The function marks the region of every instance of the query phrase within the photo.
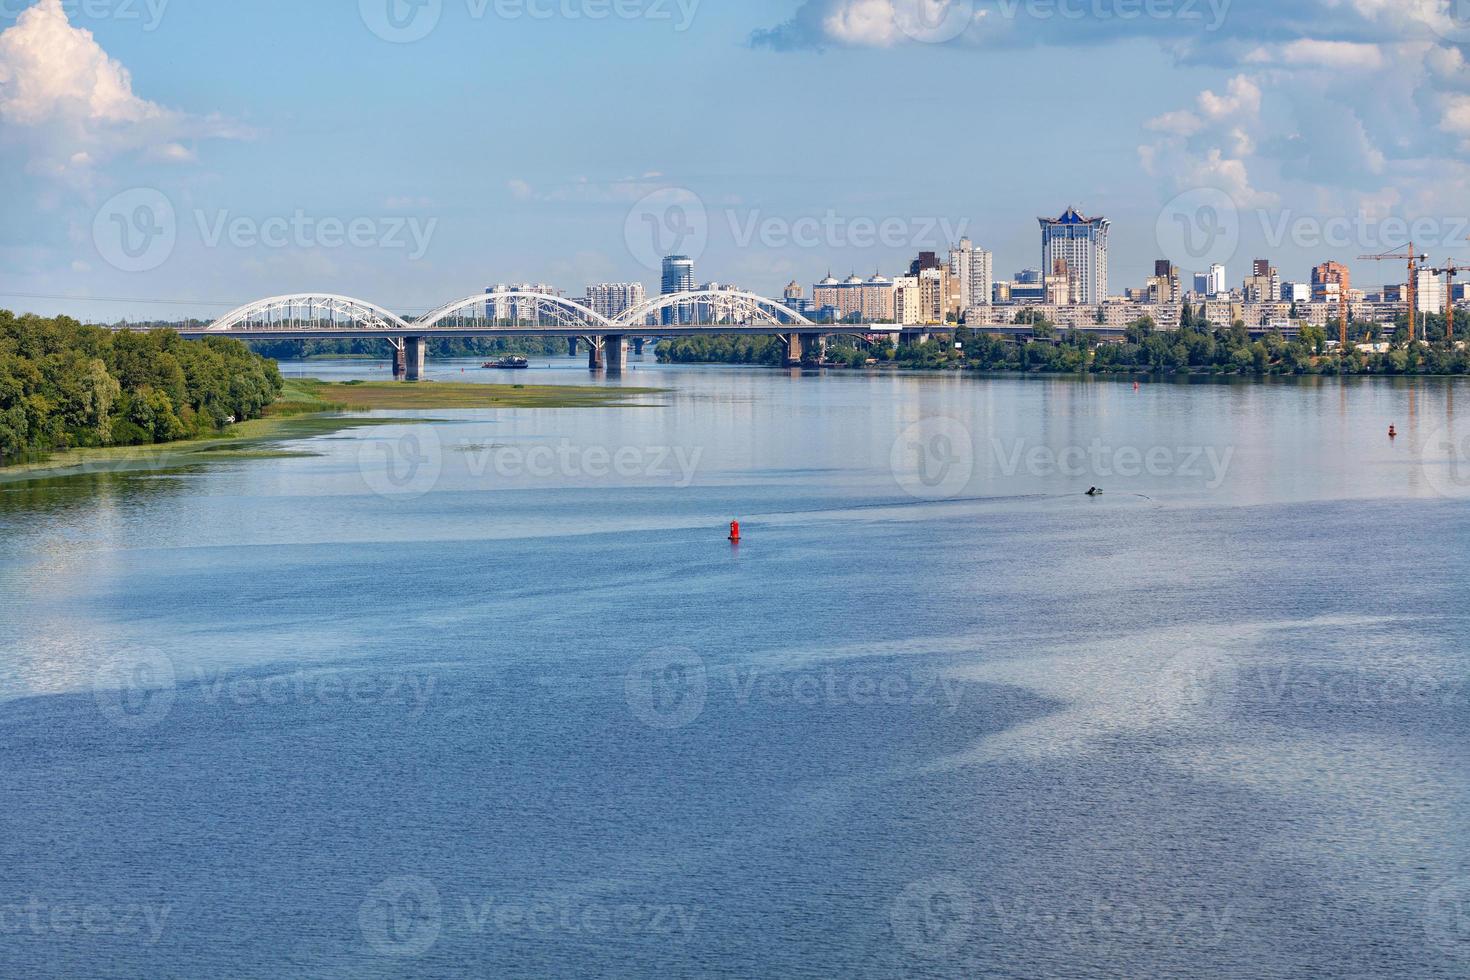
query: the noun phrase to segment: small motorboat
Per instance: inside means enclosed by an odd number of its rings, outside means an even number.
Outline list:
[[[510,355],[493,362],[487,362],[482,365],[482,369],[503,369],[514,370],[529,369],[529,363],[526,357],[517,355]]]

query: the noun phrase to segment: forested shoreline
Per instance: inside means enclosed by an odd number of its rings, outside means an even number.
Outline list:
[[[335,357],[354,358],[379,358],[387,363],[392,353],[385,339],[368,338],[254,341],[249,342],[250,349],[266,357],[278,360],[292,360]],[[528,356],[559,356],[567,354],[567,340],[560,338],[525,337],[521,338],[434,338],[429,340],[428,353],[429,358],[488,357],[510,353]]]
[[[68,317],[46,318],[0,310],[0,466],[37,459],[52,451],[84,447],[147,445],[216,434],[233,422],[259,417],[281,392],[283,381],[276,364],[227,337],[188,341],[167,330],[144,332],[118,331],[83,324]]]
[[[895,346],[889,341],[868,343],[842,334],[830,337],[824,362],[830,366],[860,367],[873,362],[911,369],[1054,373],[1142,373],[1264,376],[1317,374],[1418,375],[1470,375],[1470,352],[1447,340],[1443,316],[1424,316],[1419,336],[1428,342],[1408,344],[1406,324],[1387,330],[1376,324],[1354,323],[1348,333],[1352,346],[1344,357],[1328,344],[1328,332],[1320,326],[1303,326],[1299,336],[1288,339],[1276,332],[1254,338],[1242,323],[1218,330],[1187,314],[1178,330],[1160,330],[1146,317],[1128,326],[1122,342],[1099,342],[1096,336],[1082,331],[1063,331],[1041,318],[1032,325],[1035,339],[1019,342],[963,327],[934,328],[935,337],[921,344]],[[673,363],[783,364],[784,346],[777,338],[718,335],[668,340],[657,347],[659,360]],[[1358,350],[1357,343],[1384,345],[1385,350]]]

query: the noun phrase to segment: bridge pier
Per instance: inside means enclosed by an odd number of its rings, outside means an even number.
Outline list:
[[[794,332],[781,337],[785,344],[784,367],[799,367],[802,361],[803,349],[802,335]]]
[[[403,378],[407,370],[405,348],[401,340],[392,341],[391,367],[393,376],[395,380]]]
[[[639,337],[632,341],[634,354],[641,357],[644,352],[645,338]]]
[[[578,352],[578,340],[576,337],[568,338],[568,356],[573,358],[577,356]]]
[[[621,335],[609,335],[604,338],[604,357],[607,373],[611,375],[620,375],[626,371],[628,360],[628,348],[625,337]]]
[[[404,355],[406,363],[405,381],[416,382],[422,380],[424,373],[426,359],[427,339],[423,337],[404,337]]]
[[[588,370],[594,372],[603,370],[605,365],[604,358],[604,338],[595,336],[588,338]]]

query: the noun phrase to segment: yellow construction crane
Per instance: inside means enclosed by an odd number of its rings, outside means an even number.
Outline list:
[[[1417,291],[1419,266],[1421,262],[1428,262],[1430,257],[1415,252],[1413,242],[1389,252],[1377,255],[1367,255],[1359,256],[1360,260],[1384,261],[1389,260],[1407,260],[1408,278],[1407,286],[1408,314],[1408,339],[1411,344],[1415,342],[1417,330]],[[1408,255],[1402,254],[1406,248]]]

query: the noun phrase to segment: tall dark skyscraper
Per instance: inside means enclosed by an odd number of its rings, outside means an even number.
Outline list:
[[[695,289],[694,263],[692,258],[682,255],[672,255],[664,258],[662,268],[661,295],[668,295]],[[677,307],[663,310],[661,316],[661,323],[665,325],[692,323],[693,311],[693,304],[682,304]]]

